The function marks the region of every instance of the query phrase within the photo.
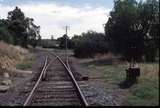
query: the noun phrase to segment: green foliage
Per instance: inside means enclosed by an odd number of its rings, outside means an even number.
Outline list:
[[[28,43],[34,47],[34,48],[38,45],[41,40],[40,31],[40,26],[36,26],[33,22],[34,20],[31,18],[26,18],[27,22],[27,27],[28,25],[27,29],[28,27]]]
[[[9,43],[13,44],[14,42],[12,35],[9,33],[8,29],[4,27],[0,27],[0,40],[2,40],[8,43]]]
[[[110,12],[110,16],[108,22],[106,23],[105,30],[106,35],[112,50],[113,51],[122,54],[130,62],[132,58],[137,61],[141,60],[142,56],[148,52],[147,47],[148,45],[155,46],[157,46],[151,48],[154,54],[157,47],[158,48],[159,47],[157,39],[159,39],[159,30],[158,32],[159,18],[159,1],[155,0],[148,0],[145,2],[141,2],[139,3],[135,0],[116,0],[114,3],[114,9]],[[148,42],[153,40],[155,41],[152,43]],[[154,57],[155,59],[155,56],[151,56]]]
[[[142,101],[139,97],[135,96],[129,96],[127,100],[128,104],[127,102],[127,105],[132,106],[139,106],[144,105],[142,106],[147,106],[147,105],[143,99]]]
[[[105,75],[106,79],[109,80],[114,81],[112,82],[118,83],[123,80],[124,80],[125,76],[126,72],[125,74],[125,70],[124,66],[116,66],[112,65],[108,65],[104,67],[106,68],[104,70],[106,74]],[[118,76],[117,74],[118,71]]]
[[[140,87],[142,88],[137,88],[133,93],[134,95],[138,97],[144,99],[142,98],[146,98],[149,99],[154,97],[155,93],[154,92],[156,91],[152,91],[151,93],[151,89],[144,87]]]
[[[156,47],[153,40],[151,42],[151,40],[147,42],[145,52],[145,57],[146,61],[150,62],[154,62],[155,61],[156,53],[156,49],[155,51]]]
[[[133,106],[138,105],[142,105],[149,106],[147,105],[151,106],[149,105],[153,106],[158,105],[158,100],[159,96],[158,98],[159,95],[158,84],[154,83],[159,81],[150,82],[150,80],[145,80],[145,83],[141,84],[140,86],[136,85],[133,89],[132,91],[132,95],[130,95],[127,99],[127,105],[131,105]]]
[[[67,43],[67,48],[69,49],[73,49],[74,45],[74,44],[70,38],[69,40],[69,37],[65,35],[64,35],[56,40],[60,43],[59,46],[61,49],[65,49],[66,47],[66,41]]]
[[[0,18],[0,40],[2,40],[8,43],[19,45],[23,47],[27,48],[28,43],[29,44],[33,46],[34,47],[35,47],[40,39],[39,30],[40,32],[40,27],[35,25],[32,18],[26,18],[24,14],[21,10],[21,9],[17,7],[12,11],[8,12],[8,17],[7,19],[3,19],[1,20]]]
[[[123,105],[132,106],[157,106],[159,103],[159,80],[158,76],[159,70],[158,68],[159,64],[157,63],[146,63],[142,65],[139,66],[143,66],[141,68],[141,76],[142,77],[138,78],[138,83],[134,85],[130,88],[129,87],[126,92],[126,89],[121,89],[123,92],[127,94],[125,99],[122,103],[122,107]],[[111,84],[114,85],[114,90],[116,85],[116,88],[120,82],[124,80],[126,76],[126,72],[125,71],[126,65],[124,64],[119,64],[117,65],[106,65],[100,70],[105,73],[104,77],[105,77],[109,84],[107,85],[111,86]],[[153,67],[151,68],[152,69],[148,68],[149,70],[146,69],[146,67]],[[92,67],[90,68],[96,68],[96,66]],[[153,72],[154,71],[154,74],[150,74]],[[154,70],[152,70],[153,68]],[[107,87],[108,89],[108,86]]]
[[[18,64],[16,67],[17,69],[26,70],[31,68],[32,67],[32,63],[27,63],[29,64]]]
[[[34,56],[30,56],[26,57],[24,61],[16,65],[16,68],[22,70],[27,70],[31,69],[36,60],[35,56],[33,55]]]
[[[0,18],[0,40],[2,40],[8,43],[12,43],[13,45],[14,42],[13,37],[12,37],[10,32],[7,27],[8,23],[6,20],[2,19],[2,21]]]
[[[74,45],[74,55],[77,57],[83,58],[88,57],[95,57],[93,56],[97,53],[107,53],[108,51],[108,45],[106,41],[106,39],[104,35],[104,34],[91,31],[86,32],[88,33],[82,33],[82,35],[80,36],[75,35],[71,40],[73,41]]]
[[[27,37],[25,33],[26,31],[26,23],[24,13],[17,7],[12,11],[8,12],[8,23],[9,21],[8,27],[10,31],[14,32],[14,37],[15,43],[24,47],[27,47]]]

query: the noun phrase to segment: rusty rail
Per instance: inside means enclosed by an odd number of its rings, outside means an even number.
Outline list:
[[[52,59],[47,65],[48,59],[48,57],[45,58],[45,62],[43,68],[39,77],[37,81],[29,95],[23,105],[24,106],[25,106],[29,105],[31,101],[36,89],[38,86],[40,82],[41,81],[45,79],[45,75],[46,71],[49,66],[54,60],[58,58],[58,59],[63,65],[67,71],[72,81],[72,82],[74,85],[76,89],[81,102],[82,102],[82,105],[86,107],[88,106],[88,104],[85,98],[85,97],[82,92],[73,74],[71,71],[71,69],[70,69],[68,61],[67,60],[66,64],[64,63],[60,57],[53,53],[50,53],[56,57],[53,61]]]
[[[83,105],[83,106],[87,107],[88,105],[87,101],[86,101],[85,97],[82,92],[73,74],[70,69],[68,62],[67,63],[67,64],[64,63],[60,57],[53,53],[51,53],[55,56],[56,56],[63,65],[67,71],[72,81],[72,82],[76,88],[77,91],[79,95],[79,97]]]
[[[28,104],[30,103],[34,93],[39,84],[42,79],[43,75],[46,70],[48,60],[48,56],[47,58],[46,56],[45,61],[43,68],[39,77],[37,81],[29,95],[23,105],[24,106],[30,105]]]
[[[57,58],[53,59],[48,63],[48,64],[45,69],[43,73],[42,80],[45,80],[46,76],[46,71],[53,61],[55,61]]]

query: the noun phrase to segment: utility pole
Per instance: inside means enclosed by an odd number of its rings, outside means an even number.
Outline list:
[[[66,46],[65,44],[66,48],[65,50],[66,60],[67,65],[68,63],[68,58],[67,49],[68,51],[67,40],[68,32],[69,26],[65,26],[66,35],[65,40],[65,42]]]

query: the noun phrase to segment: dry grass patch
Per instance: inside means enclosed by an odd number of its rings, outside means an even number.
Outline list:
[[[35,61],[35,56],[32,54],[28,54],[25,58],[24,60],[17,64],[16,65],[15,67],[18,69],[23,70],[30,70],[31,69],[33,64],[34,64],[36,60]]]
[[[15,64],[16,64],[24,60],[25,56],[28,54],[28,50],[22,48],[18,46],[15,46],[7,44],[1,41],[0,44],[0,73],[4,72],[4,70],[9,71],[13,69],[14,67],[15,69]]]
[[[125,100],[124,104],[134,106],[158,106],[159,104],[159,63],[142,63],[139,65],[141,69],[141,75],[139,79],[138,84],[137,84],[130,88],[131,95],[127,97],[126,102]]]

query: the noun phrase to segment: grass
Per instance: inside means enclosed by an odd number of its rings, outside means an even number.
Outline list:
[[[120,81],[122,81],[125,77],[125,68],[124,70],[123,66],[116,66],[112,65],[109,65],[105,66],[105,70],[104,68],[105,72],[105,75],[106,79],[111,81],[117,83]]]
[[[18,64],[17,63],[16,68],[22,70],[27,70],[31,68],[32,67],[32,63],[20,63],[22,64]]]
[[[138,84],[133,85],[130,89],[129,87],[130,95],[126,97],[126,99],[123,103],[124,105],[135,106],[158,106],[159,104],[159,69],[159,64],[157,63],[142,63],[139,65],[141,70],[141,75],[139,79],[138,80]],[[125,70],[126,66],[122,64],[118,64],[120,65],[108,65],[104,68],[106,80],[113,82],[113,84],[117,84],[123,80],[125,79],[126,75]]]
[[[159,105],[158,101],[159,103],[159,95],[158,91],[159,92],[158,88],[152,88],[153,85],[148,86],[142,85],[140,86],[142,87],[134,87],[136,88],[132,91],[132,95],[128,96],[127,98],[126,105],[137,106],[157,106]]]
[[[35,62],[35,58],[32,54],[32,56],[28,56],[20,63],[16,65],[16,68],[22,70],[28,70],[32,68],[32,66]]]
[[[135,106],[133,105],[140,106],[158,106],[159,104],[159,85],[158,83],[159,81],[155,79],[143,78],[143,77],[138,80],[140,80],[138,84],[134,85],[131,89],[132,96],[131,94],[127,99],[126,103],[129,105]]]
[[[140,76],[138,79],[138,83],[127,89],[120,89],[118,85],[120,82],[125,80],[126,78],[126,73],[125,69],[129,68],[128,67],[125,63],[119,62],[114,62],[114,63],[109,65],[105,64],[99,65],[91,59],[83,59],[85,60],[81,60],[81,62],[83,65],[83,66],[87,67],[87,71],[88,69],[91,76],[98,73],[98,75],[104,76],[106,82],[104,86],[106,86],[106,92],[111,94],[117,94],[117,101],[119,105],[124,106],[158,106],[159,104],[159,62],[149,63],[140,63],[138,64],[140,68]]]

